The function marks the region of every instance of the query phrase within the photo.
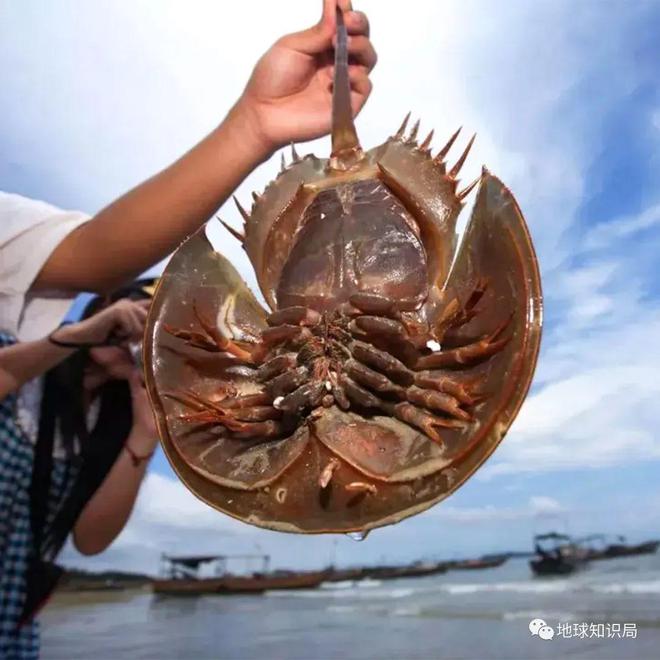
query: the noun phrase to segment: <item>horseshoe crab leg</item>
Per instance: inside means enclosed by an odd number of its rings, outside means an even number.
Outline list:
[[[202,315],[197,306],[196,301],[193,301],[193,312],[204,332],[202,333],[173,328],[167,324],[165,327],[166,331],[172,335],[185,341],[189,344],[197,348],[211,352],[225,352],[230,354],[242,362],[249,364],[253,364],[254,360],[252,352],[243,348],[236,343],[225,336],[216,325],[212,323]]]
[[[269,326],[289,325],[312,326],[318,325],[321,321],[321,314],[315,310],[307,307],[299,306],[294,306],[279,310],[269,315],[266,320]]]
[[[474,395],[469,386],[448,376],[435,374],[431,371],[419,372],[414,374],[414,384],[425,389],[432,389],[442,393],[449,394],[462,404],[470,406],[475,404],[478,400]]]
[[[408,338],[408,333],[406,327],[399,321],[392,319],[376,316],[359,316],[349,323],[349,330],[356,328],[366,333],[380,335],[389,339],[394,339],[403,340]]]
[[[275,399],[278,397],[287,395],[305,383],[307,379],[307,370],[302,366],[292,370],[287,371],[276,377],[266,384],[266,392]]]
[[[437,410],[461,420],[467,421],[471,419],[471,415],[465,411],[461,409],[459,401],[450,395],[433,390],[425,389],[415,386],[404,388],[393,383],[385,376],[365,366],[354,360],[351,360],[345,364],[345,372],[356,382],[380,393],[387,394],[392,394],[398,397],[431,410]]]
[[[311,336],[310,332],[308,328],[290,324],[271,327],[262,332],[262,342],[268,347],[287,342],[291,342],[295,340],[299,341],[303,341]]]
[[[487,282],[485,278],[481,278],[474,287],[468,299],[464,305],[461,304],[458,298],[454,298],[448,304],[442,316],[437,322],[433,333],[441,342],[451,340],[451,332],[466,324],[478,314],[476,307],[486,291],[487,286]]]
[[[365,314],[374,314],[396,319],[400,318],[401,312],[408,311],[413,311],[418,307],[417,302],[393,300],[385,296],[377,294],[362,292],[363,293],[353,294],[349,299],[350,304]]]
[[[404,384],[411,384],[413,379],[412,375],[408,368],[398,359],[386,352],[376,348],[368,343],[358,341],[354,341],[349,344],[349,349],[354,358],[367,365],[375,368],[389,376],[394,380],[402,382]]]
[[[264,363],[258,370],[256,376],[258,381],[263,382],[268,381],[279,375],[296,367],[297,365],[297,356],[293,353],[287,353],[276,356]]]
[[[353,359],[351,359],[344,364],[344,371],[354,380],[374,390],[379,393],[394,394],[403,397],[405,394],[405,388],[395,384],[386,376]]]
[[[284,430],[279,424],[271,423],[281,418],[281,411],[270,405],[270,397],[265,393],[223,399],[220,403],[215,403],[200,396],[193,392],[179,394],[167,394],[168,398],[174,399],[193,409],[194,413],[184,413],[179,417],[184,421],[205,424],[211,423],[221,425],[242,437],[250,438],[259,436],[264,431],[264,437],[272,437],[276,434],[276,430]]]
[[[490,334],[482,339],[462,347],[445,351],[441,351],[427,356],[420,357],[415,364],[415,369],[427,369],[453,367],[473,364],[486,359],[498,352],[510,341],[510,337],[497,339],[508,326],[511,319],[507,319]]]
[[[283,398],[277,405],[278,408],[288,413],[297,413],[305,407],[313,408],[320,405],[322,399],[326,392],[325,383],[305,383]]]
[[[406,396],[409,401],[428,409],[437,410],[465,421],[471,420],[472,416],[468,413],[460,408],[459,402],[453,397],[434,390],[423,389],[415,386],[406,389]]]
[[[394,403],[380,399],[356,383],[346,374],[342,374],[341,383],[344,388],[349,399],[358,405],[364,407],[378,409],[422,430],[426,435],[437,443],[443,444],[443,440],[436,429],[440,428],[455,428],[463,424],[453,420],[440,418],[408,402]]]

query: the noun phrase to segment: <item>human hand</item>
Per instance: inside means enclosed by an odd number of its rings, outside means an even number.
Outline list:
[[[142,341],[148,310],[151,300],[144,300],[134,301],[127,299],[121,299],[87,319],[79,322],[63,326],[50,335],[56,341],[82,345],[103,345],[114,337],[127,341]]]
[[[323,14],[318,24],[306,30],[284,36],[275,43],[258,62],[241,97],[230,115],[240,115],[264,152],[269,153],[291,142],[307,141],[329,133],[331,129],[332,99],[332,87],[334,68],[334,44],[336,28],[336,4],[345,12],[344,18],[348,34],[349,72],[351,87],[351,102],[354,115],[360,111],[369,96],[372,86],[368,75],[377,62],[377,55],[369,39],[369,24],[365,13],[352,11],[350,0],[323,0]]]

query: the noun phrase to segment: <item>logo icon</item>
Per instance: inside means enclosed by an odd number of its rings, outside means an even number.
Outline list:
[[[547,625],[545,621],[539,618],[535,618],[529,622],[529,629],[532,636],[537,636],[541,639],[546,640],[551,640],[554,636],[554,630],[551,626]]]
[[[549,640],[553,639],[555,633],[553,627],[545,625],[539,629],[538,635],[541,639],[545,640]]]

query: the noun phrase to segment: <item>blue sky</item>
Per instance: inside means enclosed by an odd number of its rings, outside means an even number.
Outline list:
[[[355,6],[368,12],[379,57],[372,98],[357,123],[363,145],[374,146],[393,132],[409,109],[439,136],[436,146],[459,125],[479,134],[463,176],[471,181],[484,163],[507,182],[517,196],[532,231],[542,268],[546,310],[543,346],[533,390],[509,434],[485,467],[453,497],[430,511],[394,527],[376,531],[362,544],[340,537],[307,538],[259,531],[235,522],[201,505],[174,479],[162,455],[155,458],[130,525],[107,554],[85,561],[67,549],[66,561],[89,566],[123,566],[153,571],[159,552],[264,549],[281,565],[324,564],[334,552],[341,563],[448,556],[528,547],[535,528],[560,525],[575,533],[622,532],[633,538],[660,536],[660,376],[660,87],[658,82],[660,5],[657,1],[606,2],[599,0],[489,3],[418,0],[408,3],[403,17],[397,3],[356,0]],[[316,21],[318,8],[313,1],[220,3],[201,0],[192,4],[177,0],[125,2],[66,0],[50,2],[0,0],[0,188],[93,213],[137,182],[169,163],[219,122],[239,94],[254,61],[280,35]],[[255,287],[250,265],[231,238],[215,229],[215,242]],[[279,154],[256,171],[238,190],[239,199],[264,186],[277,171]],[[327,139],[297,148],[327,156]],[[221,217],[237,224],[237,212],[227,204]]]

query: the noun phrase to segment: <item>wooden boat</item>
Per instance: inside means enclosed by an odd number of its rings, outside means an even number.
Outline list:
[[[660,545],[660,541],[648,541],[643,543],[632,545],[625,543],[625,537],[619,536],[612,542],[607,542],[608,536],[601,534],[597,534],[585,538],[584,542],[590,544],[587,551],[589,559],[598,560],[611,559],[621,557],[649,554],[654,554]]]
[[[364,577],[372,579],[388,579],[418,577],[444,573],[447,569],[446,563],[437,562],[429,563],[419,562],[408,565],[398,566],[380,566],[364,569]]]
[[[258,594],[271,590],[315,588],[321,584],[327,575],[326,571],[308,572],[282,571],[265,571],[252,573],[248,575],[237,575],[226,572],[227,560],[239,558],[262,558],[266,569],[269,562],[268,555],[214,555],[212,556],[170,557],[164,556],[163,560],[166,564],[166,577],[156,579],[151,583],[154,593],[168,595],[192,595],[215,594],[220,595],[243,594]],[[216,575],[211,577],[199,577],[200,569],[204,564],[213,564],[216,568]]]
[[[508,556],[504,555],[497,555],[499,556],[488,557],[484,557],[477,559],[468,559],[449,563],[449,570],[475,570],[493,568],[501,566],[508,560]]]
[[[369,570],[363,567],[352,567],[354,568],[337,569],[333,568],[329,568],[326,572],[325,582],[339,582],[358,581],[367,578],[366,571]]]
[[[260,575],[256,574],[249,576],[228,575],[223,577],[194,579],[157,579],[153,581],[152,586],[154,592],[159,594],[178,595],[191,595],[214,594],[220,595],[243,594],[258,594],[271,590],[285,590],[314,588],[320,585],[325,576],[325,572],[300,573]]]
[[[660,545],[660,541],[649,541],[635,545],[619,544],[612,544],[605,549],[602,557],[597,557],[600,559],[613,558],[617,557],[647,554],[654,554]]]
[[[569,575],[580,569],[585,567],[588,559],[588,552],[568,535],[553,532],[545,534],[539,534],[534,537],[536,555],[529,563],[534,574],[539,576],[562,575]]]

